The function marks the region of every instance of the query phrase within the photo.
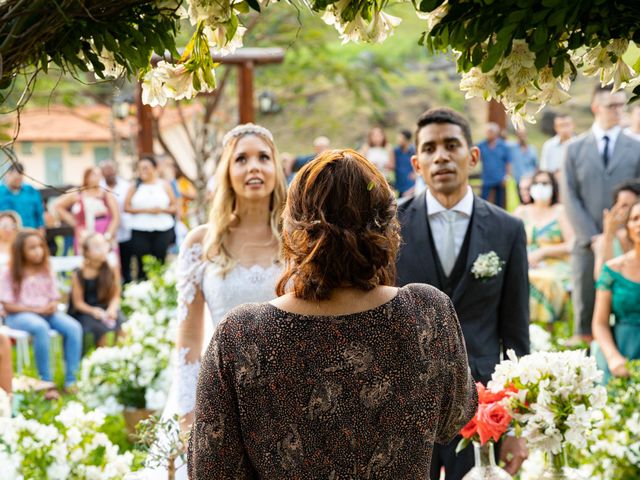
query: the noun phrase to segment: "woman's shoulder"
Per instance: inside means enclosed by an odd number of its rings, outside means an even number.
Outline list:
[[[182,244],[182,248],[190,248],[196,245],[202,245],[208,229],[208,224],[203,224],[191,230],[186,236]]]
[[[413,283],[401,288],[400,291],[405,293],[405,296],[407,296],[415,301],[427,303],[433,306],[443,306],[448,308],[451,303],[450,297],[437,288],[427,284],[419,283]]]
[[[626,258],[626,254],[624,254],[609,260],[605,263],[605,267],[609,269],[611,271],[618,273],[620,273],[624,262]]]

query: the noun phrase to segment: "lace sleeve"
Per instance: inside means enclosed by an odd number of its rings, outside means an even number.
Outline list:
[[[173,383],[176,404],[174,408],[178,415],[183,416],[192,412],[195,406],[195,395],[200,362],[204,324],[204,302],[201,291],[202,281],[206,263],[202,261],[202,245],[198,243],[181,250],[178,261],[177,277],[178,303],[177,315],[178,323],[178,336],[176,344],[177,354]]]
[[[615,280],[612,269],[607,265],[605,264],[599,278],[596,283],[596,290],[611,291],[613,290],[613,285]]]

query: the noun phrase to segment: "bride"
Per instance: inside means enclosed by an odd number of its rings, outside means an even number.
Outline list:
[[[263,302],[275,298],[275,285],[282,271],[280,261],[280,217],[286,194],[286,181],[283,168],[270,131],[258,125],[246,124],[235,127],[223,138],[223,150],[215,177],[216,190],[213,199],[208,223],[200,226],[189,233],[181,247],[178,263],[178,329],[176,347],[178,355],[177,364],[167,403],[162,416],[167,419],[179,414],[181,432],[188,432],[192,424],[197,381],[206,330],[213,330],[228,311],[242,303]],[[166,478],[166,470],[147,471],[143,478]],[[209,329],[205,324],[205,305],[209,309],[213,326]],[[177,478],[187,478],[186,465],[181,468],[177,465]]]

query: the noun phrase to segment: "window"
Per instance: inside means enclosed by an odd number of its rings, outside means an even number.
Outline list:
[[[69,143],[69,153],[74,156],[77,156],[82,155],[83,147],[83,146],[82,142],[77,141],[73,141]]]
[[[111,148],[107,146],[95,146],[94,149],[94,160],[96,165],[105,160],[110,160],[112,157]]]
[[[63,167],[63,152],[62,147],[45,147],[44,151],[45,161],[45,181],[48,185],[57,186],[61,186],[64,184]]]
[[[33,142],[29,141],[23,141],[25,142],[20,142],[21,144],[21,150],[22,154],[27,155],[32,155],[33,153]]]

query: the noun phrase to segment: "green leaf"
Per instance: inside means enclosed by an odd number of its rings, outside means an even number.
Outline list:
[[[560,27],[564,22],[568,12],[568,8],[564,8],[553,11],[549,17],[548,21],[548,25],[551,26]]]
[[[564,1],[562,0],[542,0],[542,4],[544,7],[553,8],[557,7],[559,5]]]
[[[239,3],[235,4],[233,8],[239,13],[243,14],[247,14],[250,12],[250,8],[247,2],[245,1],[244,1]]]
[[[471,62],[472,62],[474,66],[478,65],[482,62],[483,52],[484,54],[483,49],[481,45],[480,44],[476,44],[471,54]]]
[[[543,24],[537,27],[534,32],[532,40],[533,40],[531,47],[533,47],[533,51],[537,51],[545,46],[547,41],[548,33],[547,27]]]
[[[456,447],[455,452],[457,456],[461,451],[463,451],[469,445],[470,441],[470,439],[462,438]]]
[[[260,5],[257,0],[245,0],[249,6],[250,7],[254,10],[258,12],[261,12],[261,8]]]
[[[419,10],[422,12],[430,12],[438,7],[443,3],[444,3],[444,0],[422,0],[420,3]]]
[[[564,55],[560,55],[562,56],[557,57],[553,65],[553,69],[552,70],[554,77],[560,77],[564,73],[564,69],[565,59]]]
[[[375,186],[375,182],[376,181],[372,180],[368,183],[367,187],[367,191],[372,191]]]

